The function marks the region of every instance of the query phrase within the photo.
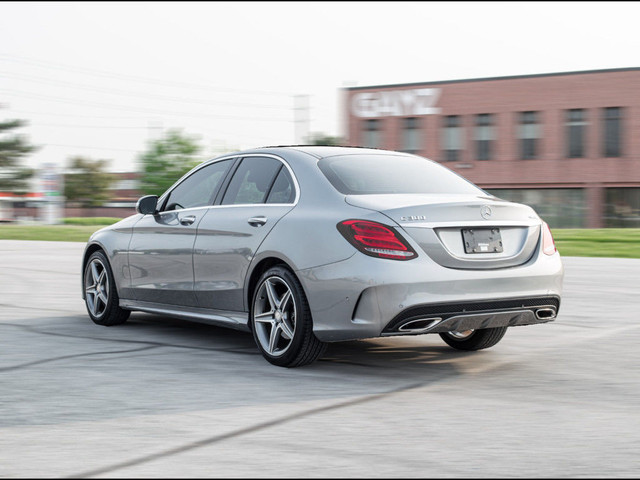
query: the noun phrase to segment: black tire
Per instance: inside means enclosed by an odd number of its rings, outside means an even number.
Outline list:
[[[99,325],[106,326],[112,326],[124,323],[129,318],[131,311],[119,308],[119,299],[112,271],[108,260],[102,251],[96,251],[89,258],[85,267],[84,275],[85,303],[88,313],[93,322]],[[92,265],[96,266],[99,278],[103,271],[106,278],[106,289],[101,287],[98,292],[94,294],[90,293],[92,284],[95,275],[92,271]],[[106,302],[103,300],[106,296]]]
[[[448,332],[444,333],[440,333],[441,338],[450,346],[456,349],[468,351],[474,351],[489,348],[497,344],[505,334],[508,327],[497,327],[493,328],[475,330],[469,335],[463,338],[459,338]]]
[[[313,363],[325,352],[327,344],[317,339],[313,332],[312,317],[306,296],[298,279],[289,269],[283,266],[275,266],[263,273],[259,279],[253,292],[250,308],[250,322],[253,335],[257,345],[266,360],[274,365],[288,368],[304,366]],[[283,292],[288,288],[293,302],[288,301],[279,320],[274,313],[272,319],[269,312],[264,313],[265,309],[274,310],[270,305],[266,294],[266,282]],[[273,329],[277,330],[275,335],[279,335],[276,344],[287,345],[279,353],[273,347],[273,354],[267,350],[272,344],[264,338],[269,336]],[[293,326],[293,335],[291,339],[286,338],[276,327],[279,323],[286,323],[289,332]],[[263,320],[256,321],[256,312],[267,318]],[[284,294],[281,294],[279,300],[283,300]],[[266,349],[263,343],[269,343]],[[276,312],[281,312],[278,306]]]

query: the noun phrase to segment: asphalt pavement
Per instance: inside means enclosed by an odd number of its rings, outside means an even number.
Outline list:
[[[0,477],[110,477],[555,477],[640,477],[640,259],[564,258],[566,273],[560,316],[552,323],[510,329],[499,344],[488,350],[470,353],[454,351],[436,335],[368,340],[331,344],[324,358],[304,368],[286,369],[271,366],[261,357],[250,334],[136,312],[125,325],[103,328],[91,323],[80,295],[80,265],[84,243],[0,240]]]

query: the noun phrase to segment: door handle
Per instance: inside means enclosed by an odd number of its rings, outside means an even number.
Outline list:
[[[196,217],[192,215],[191,215],[184,217],[180,218],[180,222],[181,224],[186,226],[190,225],[194,223],[196,219]]]
[[[252,217],[247,220],[250,225],[255,227],[259,227],[264,225],[267,221],[267,218],[263,216],[258,216],[256,217]]]

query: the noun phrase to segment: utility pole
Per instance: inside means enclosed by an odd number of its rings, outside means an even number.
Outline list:
[[[310,118],[309,95],[294,95],[294,144],[303,144],[309,141],[308,140],[310,127]]]

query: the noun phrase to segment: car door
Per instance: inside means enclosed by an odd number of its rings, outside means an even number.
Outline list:
[[[198,306],[194,292],[193,249],[198,225],[212,204],[234,159],[224,159],[199,168],[182,180],[159,200],[159,213],[152,215],[145,215],[134,227],[129,249],[129,266],[132,292],[136,300],[164,304],[191,306]]]
[[[219,195],[217,205],[208,210],[199,224],[194,253],[195,292],[200,307],[231,311],[245,311],[243,291],[244,281],[250,264],[259,246],[278,221],[293,208],[297,199],[297,186],[291,168],[276,156],[256,155],[243,158]]]

